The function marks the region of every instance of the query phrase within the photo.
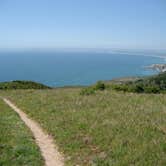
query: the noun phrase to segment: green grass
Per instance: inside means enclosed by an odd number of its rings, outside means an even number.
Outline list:
[[[44,163],[37,146],[35,143],[30,131],[26,128],[24,124],[19,118],[17,114],[15,113],[6,105],[4,103],[1,99],[0,102],[0,166],[44,166]]]
[[[65,89],[60,89],[50,90],[22,90],[3,92],[3,95],[8,96],[13,101],[31,117],[40,123],[43,128],[50,134],[53,136],[61,151],[65,154],[66,160],[66,165],[70,165],[72,166],[77,164],[85,166],[89,165],[106,166],[126,166],[130,165],[139,166],[166,166],[166,94],[140,94],[117,92],[109,90],[98,91],[94,94],[86,96],[80,94],[80,89],[67,88]]]

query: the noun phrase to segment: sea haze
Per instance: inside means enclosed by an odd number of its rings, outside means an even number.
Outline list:
[[[40,82],[50,86],[55,86],[82,85],[89,85],[99,80],[110,80],[114,78],[132,76],[142,76],[154,74],[154,71],[147,70],[143,67],[156,63],[164,63],[164,59],[160,57],[149,56],[143,55],[133,55],[113,53],[92,53],[84,52],[80,53],[74,52],[75,53],[69,52],[12,52],[8,53],[0,52],[0,82],[15,80],[30,80]]]

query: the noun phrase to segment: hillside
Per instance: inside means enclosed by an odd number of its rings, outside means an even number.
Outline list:
[[[76,165],[85,166],[90,166],[94,165],[99,166],[105,166],[138,165],[161,166],[166,165],[166,125],[165,121],[166,117],[166,94],[164,94],[166,89],[166,73],[162,73],[158,75],[147,77],[133,78],[122,80],[123,79],[109,82],[99,82],[89,87],[70,87],[49,89],[48,87],[38,88],[42,84],[35,83],[36,87],[34,87],[32,82],[25,82],[19,81],[13,82],[8,91],[1,90],[1,95],[9,99],[21,109],[32,119],[39,123],[46,132],[51,135],[59,149],[65,157],[65,165],[71,166]],[[5,153],[10,142],[5,142],[5,138],[2,143],[6,145],[2,152]],[[31,161],[34,166],[37,158],[35,158]],[[18,89],[13,86],[15,82],[19,87]],[[19,145],[19,142],[14,143],[13,147]],[[7,124],[9,123],[6,118],[3,123]],[[6,152],[7,158],[11,153]],[[2,117],[5,117],[4,112],[2,112]],[[3,129],[3,124],[1,124],[0,129]],[[3,160],[0,157],[0,164]],[[9,90],[13,88],[17,90]],[[34,147],[30,144],[30,148]],[[26,137],[26,134],[21,137]],[[24,157],[22,163],[25,159]]]
[[[166,125],[165,121],[166,117],[166,94],[142,94],[118,92],[110,89],[106,89],[102,91],[96,91],[96,93],[91,95],[80,95],[80,88],[59,88],[61,89],[43,90],[31,90],[1,91],[1,95],[5,96],[15,103],[20,108],[28,114],[28,116],[35,120],[53,137],[61,152],[65,155],[66,161],[66,165],[72,165],[89,166],[93,165],[100,166],[107,166],[111,165],[115,166],[126,165],[138,165],[161,166],[166,165]]]
[[[30,81],[12,81],[10,82],[0,82],[0,89],[3,90],[18,89],[49,89],[51,88],[47,86],[40,83],[38,83]]]
[[[121,79],[110,82],[109,82],[108,86],[109,84],[111,88],[120,91],[132,92],[143,93],[165,93],[166,91],[166,72],[164,72],[157,75],[145,77],[131,78],[129,80],[127,79]]]

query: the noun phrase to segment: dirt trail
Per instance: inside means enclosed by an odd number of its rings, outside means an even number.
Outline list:
[[[12,102],[5,98],[3,98],[4,102],[10,106],[14,111],[18,113],[20,117],[32,132],[35,138],[36,142],[38,145],[41,151],[43,157],[45,161],[45,165],[48,166],[64,166],[63,160],[64,162],[63,155],[59,153],[53,142],[53,140],[50,136],[45,133],[39,125],[39,124],[32,120],[28,118],[26,114],[14,105]]]

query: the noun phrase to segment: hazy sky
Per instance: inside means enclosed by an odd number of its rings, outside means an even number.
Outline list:
[[[87,47],[100,48],[129,48],[166,49],[166,0],[0,0],[0,48],[53,48],[74,47],[83,48]]]

